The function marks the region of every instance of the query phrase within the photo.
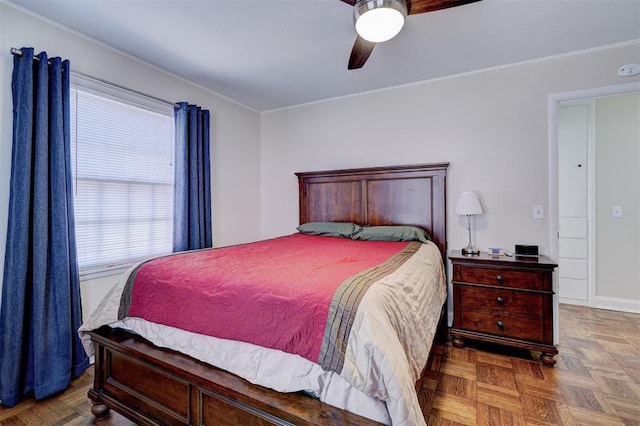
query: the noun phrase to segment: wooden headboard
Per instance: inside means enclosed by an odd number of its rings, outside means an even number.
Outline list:
[[[361,225],[414,225],[425,229],[439,248],[444,260],[446,256],[446,174],[449,163],[429,164],[366,168],[310,172],[298,172],[299,190],[300,224],[318,221],[328,221],[351,222]]]

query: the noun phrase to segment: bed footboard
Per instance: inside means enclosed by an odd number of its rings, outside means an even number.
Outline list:
[[[111,408],[139,424],[236,425],[323,425],[330,424],[353,425],[381,425],[376,422],[339,409],[300,393],[280,393],[248,382],[234,375],[170,350],[157,348],[140,337],[122,330],[104,327],[91,333],[95,348],[95,370],[94,385],[87,395],[93,404],[92,413],[97,417],[106,415]]]

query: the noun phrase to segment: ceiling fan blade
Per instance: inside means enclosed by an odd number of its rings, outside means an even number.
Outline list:
[[[352,49],[351,54],[349,60],[348,68],[349,70],[362,68],[366,62],[376,44],[376,43],[368,41],[364,39],[359,36],[357,36],[356,40]]]
[[[482,0],[406,0],[408,12],[409,15],[413,14],[417,14],[460,6],[476,2]],[[339,0],[354,7],[358,0]]]
[[[407,0],[407,6],[409,15],[435,11],[464,5],[482,0]],[[351,2],[345,0],[341,0],[349,3]]]

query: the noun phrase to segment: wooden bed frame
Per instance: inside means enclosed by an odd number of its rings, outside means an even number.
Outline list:
[[[87,394],[93,404],[92,413],[97,417],[105,416],[113,409],[139,424],[240,425],[321,425],[330,424],[353,425],[379,425],[379,423],[334,407],[301,393],[282,393],[252,384],[232,374],[216,368],[174,351],[155,347],[142,338],[126,331],[104,327],[90,333],[95,346],[95,374],[93,387]],[[349,221],[364,225],[414,225],[427,229],[446,260],[446,229],[445,206],[447,163],[435,164],[385,167],[298,173],[300,196],[300,224],[315,221]],[[436,378],[439,368],[438,345],[434,343],[428,364],[416,386],[420,400],[420,388],[425,393],[423,381]],[[442,328],[446,329],[446,302],[440,314]],[[436,389],[432,383],[428,388]]]

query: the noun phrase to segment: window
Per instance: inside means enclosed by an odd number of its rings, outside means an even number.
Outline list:
[[[76,235],[78,258],[81,275],[110,272],[126,267],[137,261],[156,255],[166,254],[172,252],[174,128],[173,108],[140,95],[74,75],[72,79],[71,96],[71,143]]]

